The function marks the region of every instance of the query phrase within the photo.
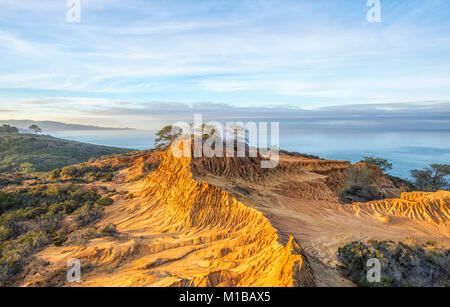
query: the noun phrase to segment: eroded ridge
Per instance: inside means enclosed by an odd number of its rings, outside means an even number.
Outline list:
[[[230,194],[211,184],[193,179],[190,158],[176,158],[170,153],[158,153],[159,168],[143,179],[135,180],[137,172],[134,166],[122,171],[120,176],[127,184],[126,189],[133,192],[134,196],[133,200],[125,199],[117,201],[115,205],[109,208],[107,214],[97,225],[115,224],[120,235],[115,238],[100,238],[91,240],[86,244],[49,248],[40,253],[39,257],[53,264],[59,270],[63,269],[68,259],[79,258],[84,267],[81,286],[246,286],[255,287],[316,286],[316,281],[302,248],[292,236],[283,243],[276,230],[262,213],[245,205]],[[63,275],[58,273],[55,278],[59,278],[58,284],[71,285],[60,279]],[[39,283],[27,281],[23,285],[38,285]]]
[[[300,246],[292,237],[283,245],[279,240],[276,230],[260,212],[243,204],[230,194],[205,182],[193,180],[190,158],[175,158],[169,152],[158,169],[139,184],[141,191],[140,195],[146,204],[151,204],[151,211],[144,207],[132,215],[130,220],[119,225],[125,229],[136,227],[136,221],[139,226],[142,221],[151,219],[160,221],[159,227],[163,233],[184,232],[201,234],[208,233],[210,237],[206,239],[210,244],[209,249],[214,250],[213,255],[208,261],[207,267],[220,276],[227,276],[227,280],[219,284],[238,286],[288,286],[313,285],[314,281],[311,272],[308,272]],[[198,278],[183,277],[179,285],[196,285],[205,283]]]
[[[425,221],[434,224],[443,224],[448,225],[450,217],[450,191],[439,191],[437,192],[406,192],[402,193],[400,198],[390,199],[375,201],[364,204],[359,203],[352,206],[352,208],[358,215],[365,216],[377,214],[384,214],[389,216],[406,217],[412,220]]]

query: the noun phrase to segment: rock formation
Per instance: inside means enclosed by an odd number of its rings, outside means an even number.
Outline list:
[[[49,263],[46,276],[28,274],[21,285],[40,285],[45,284],[71,286],[64,279],[63,272],[68,259],[79,258],[83,267],[82,286],[269,286],[273,287],[296,286],[347,286],[352,284],[335,269],[338,246],[344,242],[371,238],[401,240],[408,236],[416,236],[420,239],[438,239],[444,246],[449,244],[449,192],[425,193],[403,193],[380,172],[374,172],[378,184],[391,194],[400,197],[367,203],[339,204],[339,192],[345,181],[345,170],[352,165],[344,161],[331,161],[282,155],[276,169],[260,169],[259,158],[176,158],[169,153],[148,152],[94,161],[97,165],[121,165],[122,169],[110,186],[118,191],[127,191],[114,196],[115,203],[107,209],[105,215],[95,226],[116,225],[118,233],[116,237],[91,239],[88,243],[49,247],[35,256]],[[134,197],[126,197],[127,192]]]

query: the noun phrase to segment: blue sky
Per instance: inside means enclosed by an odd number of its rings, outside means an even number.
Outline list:
[[[81,0],[81,23],[67,23],[66,0],[0,0],[0,119],[60,120],[69,122],[102,124],[113,121],[119,125],[134,120],[144,122],[144,117],[156,116],[143,111],[151,108],[177,105],[181,108],[208,104],[235,107],[286,109],[318,109],[331,106],[378,104],[382,105],[403,103],[419,105],[448,104],[450,100],[450,0],[381,0],[382,23],[369,23],[366,19],[367,10],[366,0],[271,0],[223,0],[163,0],[156,1],[140,0]]]

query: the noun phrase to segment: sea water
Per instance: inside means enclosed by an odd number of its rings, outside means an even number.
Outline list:
[[[367,129],[363,130],[341,129],[303,129],[290,126],[284,129],[281,123],[280,128],[280,147],[285,150],[316,155],[326,159],[351,161],[358,162],[366,156],[371,156],[385,158],[394,165],[389,174],[405,178],[409,177],[411,169],[421,169],[433,163],[441,163],[450,164],[450,131],[383,131]],[[111,130],[109,131],[74,131],[52,132],[46,133],[56,137],[94,144],[142,150],[152,148],[155,140],[155,131],[135,130]]]

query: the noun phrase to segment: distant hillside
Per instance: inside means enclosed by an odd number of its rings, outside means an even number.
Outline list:
[[[0,134],[0,172],[9,172],[25,168],[38,171],[48,171],[62,167],[87,161],[91,158],[114,154],[125,153],[132,151],[131,149],[127,149],[94,145],[60,139],[44,135],[20,134],[13,135],[5,134]]]
[[[130,128],[113,128],[93,126],[86,125],[72,124],[50,121],[43,121],[21,120],[4,120],[0,122],[0,124],[4,124],[13,126],[18,128],[22,130],[27,130],[32,124],[37,125],[45,131],[76,131],[97,130],[134,130]]]

